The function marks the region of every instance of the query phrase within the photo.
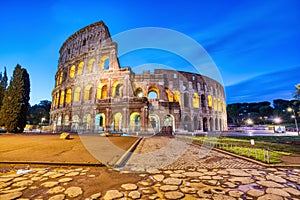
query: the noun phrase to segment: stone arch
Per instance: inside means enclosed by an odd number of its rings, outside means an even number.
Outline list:
[[[213,100],[211,95],[208,95],[207,98],[207,103],[209,108],[212,108],[213,104]]]
[[[208,131],[208,122],[206,117],[204,117],[203,120],[203,131],[206,132]]]
[[[76,67],[77,66],[73,65],[70,67],[69,76],[70,78],[74,78],[75,74]]]
[[[167,127],[167,131],[170,132],[170,131],[175,132],[175,119],[173,115],[171,114],[167,114],[164,118],[164,122],[163,126]]]
[[[150,86],[148,89],[148,94],[147,95],[149,99],[159,99],[160,95],[159,97],[159,89],[155,86]]]
[[[121,82],[117,81],[118,82],[114,82],[114,84],[112,86],[112,97],[115,98],[119,98],[123,96],[123,84]]]
[[[59,79],[59,83],[60,85],[63,81],[64,77],[64,73],[62,72],[60,72]]]
[[[111,127],[114,131],[121,131],[122,129],[122,114],[119,112],[118,112],[114,114],[113,117],[113,121]]]
[[[190,93],[186,92],[184,94],[184,107],[189,107],[189,94]]]
[[[77,73],[77,75],[82,75],[83,68],[84,66],[84,62],[80,62],[78,66]]]
[[[62,117],[60,114],[57,119],[57,126],[58,130],[61,130],[62,122]]]
[[[138,97],[143,97],[143,91],[141,87],[138,87],[135,91],[135,96]]]
[[[84,114],[83,121],[84,131],[89,131],[91,126],[91,115],[90,114],[86,114],[85,116]]]
[[[92,94],[93,88],[91,84],[89,84],[85,87],[84,92],[84,101],[87,101],[92,100]]]
[[[77,132],[79,127],[79,124],[80,120],[78,115],[73,115],[72,120],[72,124],[71,129],[73,132]]]
[[[193,124],[194,126],[194,130],[199,130],[199,123],[197,115],[196,117],[195,115],[193,119],[194,124]]]
[[[174,100],[174,95],[172,91],[167,88],[166,88],[165,92],[166,91],[167,98],[169,102],[173,102]]]
[[[66,91],[62,90],[60,92],[60,99],[59,104],[62,105],[64,104],[65,92]]]
[[[215,118],[215,130],[219,130],[218,119],[219,118]]]
[[[152,115],[149,115],[149,120],[152,127],[155,133],[159,132],[160,130],[160,117],[159,119],[158,115],[154,114],[150,114]]]
[[[183,124],[184,126],[184,130],[191,131],[192,131],[192,129],[191,118],[189,116],[185,116],[184,119],[183,123],[184,122]]]
[[[88,70],[88,72],[92,72],[95,66],[96,62],[95,58],[91,58],[88,62],[87,68]]]
[[[70,87],[68,90],[67,88],[66,98],[66,102],[67,104],[71,103],[72,99],[72,90]]]
[[[97,115],[96,113],[95,120],[95,130],[103,131],[105,126],[105,114],[103,113],[98,113]]]
[[[206,107],[206,105],[205,102],[206,104],[205,96],[203,93],[201,96],[201,107],[204,108]]]
[[[176,90],[175,92],[174,90],[174,101],[180,103],[181,102],[180,97],[180,92]]]
[[[64,123],[63,124],[64,128],[62,129],[66,130],[69,130],[70,121],[69,120],[69,115],[65,115],[64,118]]]
[[[103,70],[108,70],[109,68],[110,59],[109,56],[105,55],[106,56],[102,56],[102,58],[100,60],[100,69]]]
[[[192,98],[193,103],[193,107],[195,108],[199,108],[199,97],[198,93],[194,92],[193,95],[193,100]]]
[[[141,121],[140,113],[136,112],[132,112],[130,116],[130,125],[129,130],[132,132],[140,131]]]
[[[213,118],[211,118],[209,119],[210,131],[211,131],[215,130],[213,129],[213,125],[214,121]]]
[[[79,102],[81,98],[81,89],[78,85],[75,89],[74,94],[74,102]]]
[[[105,99],[107,96],[107,87],[105,83],[100,83],[97,88],[96,97],[98,99]]]

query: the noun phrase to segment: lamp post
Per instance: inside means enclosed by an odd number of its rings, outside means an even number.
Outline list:
[[[299,131],[297,119],[297,116],[294,109],[292,108],[288,108],[287,110],[288,112],[292,112],[293,113],[292,118],[294,118],[296,129],[299,137]]]

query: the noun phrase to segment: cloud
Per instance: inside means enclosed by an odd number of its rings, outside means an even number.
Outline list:
[[[243,102],[272,101],[274,99],[291,99],[295,90],[295,85],[300,82],[299,77],[300,66],[295,67],[287,69],[266,74],[255,77],[230,86],[226,86],[226,90],[227,100],[228,103]]]

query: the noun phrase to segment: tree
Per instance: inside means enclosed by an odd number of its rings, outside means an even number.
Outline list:
[[[51,107],[51,101],[45,100],[41,100],[39,104],[35,104],[35,105],[30,107],[29,110],[28,116],[27,118],[31,125],[37,125],[42,122],[43,117],[44,118],[43,122],[46,123],[48,123],[50,119],[50,115],[49,114]]]
[[[300,83],[295,86],[296,87],[296,91],[294,97],[296,100],[300,100]]]
[[[30,82],[29,75],[26,69],[22,68],[19,64],[15,67],[12,79],[11,77],[10,83],[4,95],[3,104],[1,110],[1,118],[3,119],[7,132],[18,132],[16,133],[23,132],[26,125],[26,116],[28,111],[29,103],[30,95],[29,97],[30,91]]]
[[[4,72],[3,76],[1,72],[0,75],[0,109],[1,109],[4,96],[4,92],[5,92],[7,86],[7,82],[8,80],[7,75],[6,68],[4,68]]]
[[[236,121],[239,115],[239,110],[240,112],[239,108],[237,104],[229,104],[227,107],[227,112],[228,116],[232,121],[233,124],[235,124],[238,122]]]

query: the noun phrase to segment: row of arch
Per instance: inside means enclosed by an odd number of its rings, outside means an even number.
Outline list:
[[[96,60],[95,58],[91,58],[86,65],[83,61],[78,64],[76,67],[76,65],[72,65],[69,69],[68,74],[68,76],[66,72],[62,71],[60,72],[58,77],[56,79],[56,86],[57,86],[65,81],[69,75],[70,80],[71,78],[72,80],[75,76],[79,76],[83,74],[84,73],[90,73],[96,70]],[[109,68],[110,59],[109,56],[102,56],[100,60],[100,70],[108,70]]]
[[[173,92],[166,88],[167,97],[169,102],[177,102],[184,107],[189,108],[190,106],[190,101],[193,108],[200,108],[200,102],[202,108],[206,108],[206,98],[204,94],[200,95],[200,98],[198,93],[194,92],[191,100],[190,93],[187,92],[183,93],[183,105],[182,105],[180,92],[176,90]],[[74,90],[73,101],[75,103],[80,102],[82,97],[84,101],[89,101],[93,100],[93,94],[94,90],[93,85],[89,84],[85,86],[83,92],[83,98],[82,96],[82,91],[81,87],[77,86]],[[60,105],[69,104],[72,102],[72,88],[67,88],[69,89],[59,91],[54,95],[53,100],[53,105],[56,106]],[[207,106],[210,108],[214,108],[215,111],[224,112],[226,108],[225,102],[218,98],[213,98],[210,94],[207,97]],[[142,88],[138,87],[135,91],[135,97],[142,97],[146,95],[150,99],[159,99],[159,91],[157,87],[153,86],[148,88],[147,94],[144,94]],[[112,92],[111,94],[112,98],[121,98],[123,95],[123,86],[122,82],[117,81],[112,84]],[[105,99],[108,97],[108,88],[106,83],[100,83],[97,88],[96,93],[96,100]]]
[[[117,112],[112,115],[111,125],[107,126],[106,117],[104,113],[100,113],[96,114],[93,123],[92,120],[91,114],[85,114],[81,121],[79,115],[73,115],[72,119],[70,119],[69,115],[60,115],[56,118],[54,118],[54,129],[63,130],[70,130],[74,132],[87,131],[91,131],[100,132],[105,130],[105,128],[109,126],[110,131],[122,131],[123,129],[128,127],[127,131],[133,133],[141,131],[141,116],[139,112],[134,111],[129,115],[129,119],[128,123],[125,128],[123,122],[123,116],[121,112]],[[209,117],[211,118],[204,117],[200,120],[196,115],[192,120],[189,116],[185,116],[182,122],[182,126],[183,130],[190,131],[200,130],[207,131],[220,131],[224,130],[224,123],[221,118],[217,118]],[[168,114],[161,118],[155,114],[150,114],[149,117],[150,127],[154,129],[152,130],[156,133],[160,132],[164,127],[171,127],[173,133],[178,125],[177,126],[173,114]]]

